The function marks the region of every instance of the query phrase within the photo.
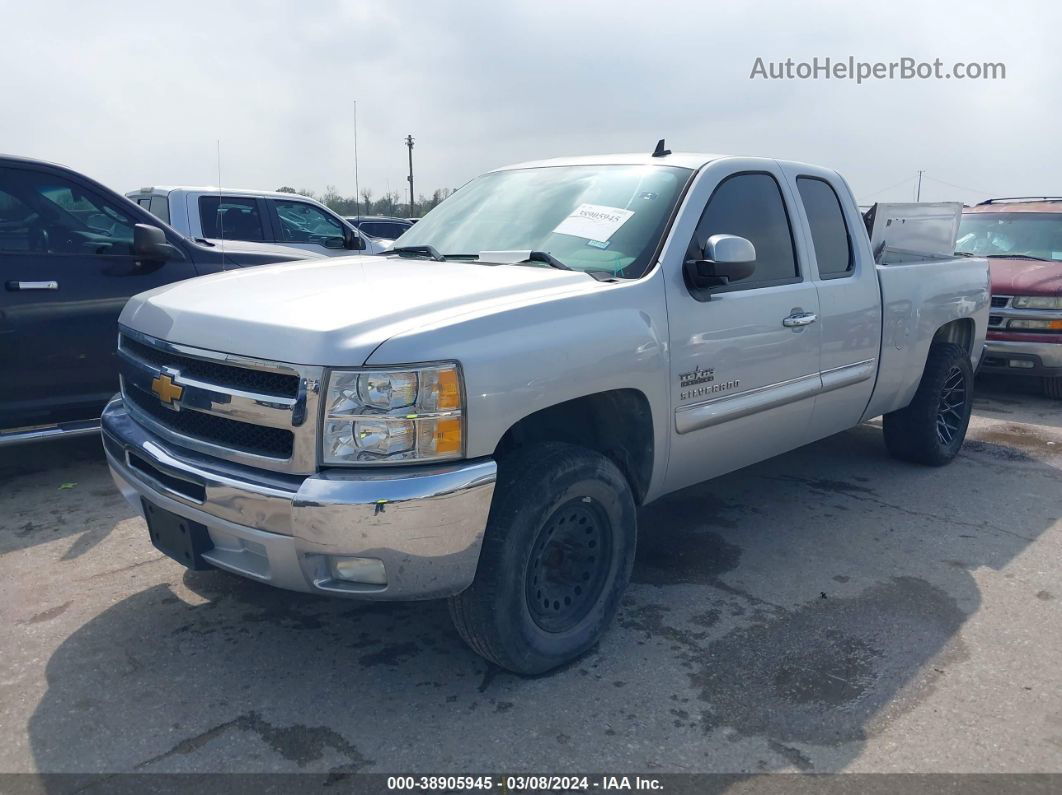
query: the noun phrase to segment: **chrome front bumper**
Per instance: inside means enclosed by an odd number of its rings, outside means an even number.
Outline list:
[[[139,513],[143,500],[207,527],[214,548],[202,555],[213,566],[282,588],[377,600],[404,600],[443,597],[463,591],[474,578],[496,478],[496,463],[489,458],[443,465],[358,470],[332,469],[307,477],[274,473],[226,462],[177,447],[144,429],[131,418],[119,396],[106,406],[101,419],[104,446],[113,477],[121,493]],[[382,560],[386,571],[387,585],[358,584],[332,577],[331,557],[356,556]]]
[[[988,339],[981,369],[985,372],[1007,372],[1020,375],[1030,375],[1052,377],[1062,376],[1062,339],[1057,343],[1036,341]],[[1017,364],[1022,361],[1027,364]]]

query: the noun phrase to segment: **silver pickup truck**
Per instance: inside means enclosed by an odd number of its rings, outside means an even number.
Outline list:
[[[609,626],[629,577],[636,549],[636,508],[670,492],[759,461],[883,415],[885,445],[898,458],[931,465],[948,463],[963,443],[990,302],[986,261],[950,255],[959,214],[938,207],[920,227],[917,206],[879,206],[871,237],[843,178],[825,168],[768,159],[669,153],[660,146],[654,154],[586,157],[523,164],[493,171],[468,183],[400,238],[393,252],[229,272],[170,285],[133,297],[120,317],[121,390],[102,415],[104,445],[118,488],[145,517],[153,544],[191,568],[215,567],[282,588],[380,601],[448,597],[457,631],[479,655],[518,673],[543,672],[586,652]]]

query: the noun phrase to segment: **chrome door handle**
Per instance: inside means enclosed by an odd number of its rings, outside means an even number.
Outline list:
[[[788,316],[782,320],[782,325],[789,328],[800,327],[809,325],[817,320],[817,315],[813,313],[807,312],[805,313],[799,313]]]
[[[57,281],[8,281],[6,285],[9,290],[15,291],[38,290],[59,290],[59,285]]]

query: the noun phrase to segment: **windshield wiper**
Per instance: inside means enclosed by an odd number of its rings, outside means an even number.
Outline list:
[[[1039,261],[1051,262],[1052,260],[1025,254],[987,254],[986,258],[1002,258],[1025,259]]]
[[[546,264],[553,268],[571,271],[573,269],[547,252],[539,251],[531,251],[527,257],[523,262],[538,262]]]
[[[438,262],[442,262],[447,259],[432,246],[428,245],[411,245],[409,246],[402,246],[389,249],[379,252],[378,256],[384,256],[394,254],[400,255],[405,254],[420,255],[418,256],[427,257]]]

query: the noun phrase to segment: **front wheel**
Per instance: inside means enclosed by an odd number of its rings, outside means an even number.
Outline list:
[[[636,509],[628,482],[614,463],[599,453],[568,444],[543,442],[517,451],[499,464],[499,475],[474,584],[449,600],[451,616],[458,632],[474,651],[500,666],[520,674],[538,674],[568,662],[592,648],[613,620],[633,565],[636,543]]]
[[[889,454],[898,459],[934,466],[941,466],[948,463],[956,456],[964,441],[972,409],[973,371],[967,353],[958,345],[951,343],[938,343],[931,346],[923,374],[914,398],[906,408],[883,415],[884,438]]]
[[[1043,390],[1046,396],[1056,399],[1062,399],[1062,376],[1054,377],[1043,377]]]

